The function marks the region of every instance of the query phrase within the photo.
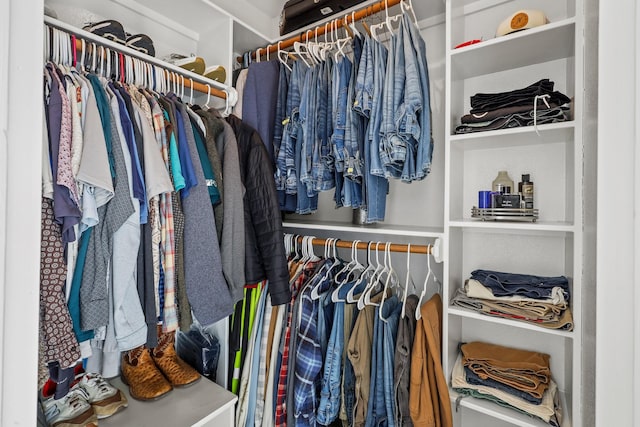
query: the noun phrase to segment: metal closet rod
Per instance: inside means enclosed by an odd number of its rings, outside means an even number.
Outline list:
[[[432,254],[433,245],[417,245],[411,244],[409,249],[409,245],[405,244],[391,243],[389,248],[391,252],[398,252],[407,253],[408,248],[411,254]],[[353,241],[337,239],[335,246],[339,248],[345,248],[350,249],[353,245]],[[330,239],[320,238],[314,237],[312,243],[314,246],[325,246]],[[361,241],[356,245],[357,249],[366,250],[369,246],[370,241]],[[296,235],[298,244],[302,244],[304,235]],[[381,241],[378,246],[378,250],[383,250],[386,243]],[[377,241],[371,241],[371,249],[374,250],[376,246]]]
[[[79,39],[84,39],[87,47],[91,48],[93,44],[100,45],[111,50],[140,60],[153,66],[158,67],[175,83],[188,89],[192,87],[196,91],[218,97],[218,98],[227,99],[227,92],[215,86],[226,86],[212,80],[210,84],[203,83],[196,80],[205,81],[204,77],[160,60],[156,58],[137,51],[86,31],[79,29],[61,21],[45,16],[44,22],[48,26],[60,30],[76,37],[75,43],[75,47],[78,52],[82,52],[82,41]],[[231,87],[226,90],[236,90]],[[184,76],[184,80],[179,76]]]
[[[251,57],[255,60],[257,51],[260,51],[261,56],[268,53],[273,53],[280,49],[286,49],[293,46],[295,42],[304,42],[308,40],[310,33],[313,37],[323,35],[327,29],[325,25],[319,26],[312,30],[310,29],[297,36],[271,44],[264,48],[259,48],[251,53]],[[354,15],[348,14],[346,16],[347,23],[358,21],[372,15],[399,4],[402,0],[384,0],[356,11]],[[336,22],[332,29],[342,28],[345,22],[345,18],[341,17],[328,22]],[[244,57],[238,57],[237,62],[241,63]]]

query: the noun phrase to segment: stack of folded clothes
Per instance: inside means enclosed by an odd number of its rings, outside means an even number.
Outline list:
[[[460,345],[460,353],[452,372],[452,388],[463,395],[490,400],[500,405],[514,409],[522,413],[541,419],[553,426],[559,426],[562,422],[560,402],[556,383],[552,380],[548,354],[516,349],[480,342],[472,342]]]
[[[456,127],[455,133],[460,134],[509,128],[554,123],[570,120],[570,98],[558,91],[554,91],[554,83],[548,79],[543,79],[522,89],[499,93],[479,93],[471,97],[471,112],[461,117],[461,125]]]
[[[567,278],[563,276],[549,277],[507,273],[488,270],[476,270],[471,273],[471,278],[466,280],[462,289],[458,289],[456,296],[451,300],[452,305],[475,311],[487,315],[508,318],[519,321],[529,322],[545,328],[573,331],[573,322],[569,304],[570,292]]]

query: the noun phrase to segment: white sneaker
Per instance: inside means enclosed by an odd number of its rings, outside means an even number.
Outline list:
[[[96,427],[98,424],[98,419],[94,410],[88,400],[88,396],[84,389],[75,386],[62,398],[57,400],[52,398],[45,400],[43,403],[45,415],[47,422],[51,427],[67,427],[92,426]]]
[[[85,373],[76,386],[82,388],[88,396],[88,401],[93,408],[99,420],[110,416],[114,414],[119,410],[128,407],[128,402],[126,397],[122,391],[115,387],[105,380],[100,374],[94,373]]]

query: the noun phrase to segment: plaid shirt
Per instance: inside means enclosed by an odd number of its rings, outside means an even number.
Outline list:
[[[313,272],[317,263],[315,262],[308,262],[304,269],[300,273],[293,281],[291,285],[291,289],[292,297],[289,303],[289,310],[287,316],[287,321],[285,331],[282,361],[278,379],[278,384],[276,400],[275,423],[275,427],[286,427],[287,414],[286,416],[287,409],[285,404],[286,398],[286,387],[288,375],[289,353],[289,345],[291,341],[291,326],[293,312],[292,311],[299,292],[304,284],[309,278]]]
[[[175,331],[178,327],[178,318],[177,314],[175,289],[176,285],[176,272],[175,259],[176,255],[175,240],[175,233],[172,198],[174,193],[162,193],[159,200],[160,220],[160,260],[164,277],[163,288],[162,292],[163,296],[162,310],[163,316],[163,330],[166,332]],[[165,123],[162,110],[158,104],[152,98],[148,98],[152,113],[152,122],[156,137],[165,165],[171,174],[167,136],[165,132]]]
[[[301,293],[299,325],[297,329],[298,345],[296,353],[294,387],[294,414],[297,425],[309,426],[317,424],[315,418],[317,403],[316,385],[322,366],[322,355],[317,328],[319,304],[319,300],[312,300],[311,293],[315,283],[311,283],[303,289]]]

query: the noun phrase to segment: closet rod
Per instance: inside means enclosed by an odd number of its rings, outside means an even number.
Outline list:
[[[92,44],[101,45],[114,51],[133,57],[157,67],[161,68],[164,72],[172,81],[180,86],[184,85],[185,89],[190,89],[193,85],[193,89],[204,94],[210,94],[219,98],[226,99],[229,92],[230,94],[230,102],[234,105],[237,99],[237,94],[234,88],[225,85],[216,81],[208,79],[202,76],[156,58],[145,54],[128,47],[81,29],[75,27],[59,20],[46,16],[44,18],[45,24],[76,36],[76,50],[82,52],[82,42],[78,38],[85,39],[87,47]],[[178,76],[184,76],[184,80]]]
[[[434,255],[433,250],[438,243],[436,238],[436,245],[417,245],[411,244],[410,249],[410,253],[419,254],[430,254]],[[390,252],[399,252],[406,253],[410,246],[406,244],[391,243],[390,248]],[[353,241],[338,239],[335,246],[339,248],[345,248],[349,249],[352,248]],[[324,246],[330,239],[318,238],[314,237],[312,243],[314,246]],[[369,241],[361,241],[356,245],[357,249],[366,250],[369,245]],[[383,251],[385,242],[380,242],[377,249]],[[303,236],[298,235],[297,239],[299,245],[303,242]],[[372,241],[371,248],[375,250],[375,242]]]
[[[295,42],[304,42],[308,40],[310,34],[319,36],[325,34],[325,25],[319,25],[313,30],[308,30],[297,36],[271,44],[264,48],[259,48],[251,53],[251,58],[256,59],[256,53],[259,49],[261,56],[267,52],[272,53],[277,52],[278,48],[282,50],[293,46]],[[348,14],[346,16],[347,23],[358,21],[368,16],[372,15],[399,4],[402,0],[383,0],[361,9],[357,10],[354,15]],[[336,22],[336,25],[331,29],[334,30],[344,26],[345,16],[340,17],[328,22]],[[243,63],[243,57],[238,57],[236,62]]]

